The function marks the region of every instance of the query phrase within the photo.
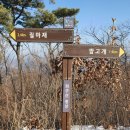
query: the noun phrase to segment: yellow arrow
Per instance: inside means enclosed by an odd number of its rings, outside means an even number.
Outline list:
[[[14,29],[10,34],[11,37],[15,40],[16,40],[16,31]]]
[[[126,52],[121,48],[120,48],[119,53],[119,57],[121,56]]]

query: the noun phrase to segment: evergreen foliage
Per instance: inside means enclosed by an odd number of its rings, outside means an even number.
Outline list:
[[[12,31],[12,30],[15,26],[20,25],[21,27],[36,28],[43,28],[46,26],[58,24],[60,24],[60,22],[57,22],[59,18],[63,18],[63,17],[76,15],[79,11],[79,9],[73,9],[75,8],[70,9],[64,8],[60,8],[56,10],[51,12],[47,10],[45,10],[45,6],[43,1],[39,0],[4,0],[0,0],[0,24],[2,25],[2,29],[4,26],[4,29],[8,32]],[[55,3],[55,0],[50,0],[51,3]]]
[[[72,16],[76,15],[79,11],[79,9],[73,9],[75,8],[70,9],[66,8],[60,8],[52,12],[58,17],[58,18],[70,16]]]

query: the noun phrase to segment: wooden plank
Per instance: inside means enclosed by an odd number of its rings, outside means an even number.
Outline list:
[[[98,58],[118,58],[124,54],[125,53],[123,49],[121,47],[117,46],[113,46],[107,45],[108,46],[98,45],[93,45],[79,44],[81,45],[73,44],[67,44],[63,46],[64,50],[63,57],[69,58],[72,57],[83,57]]]
[[[71,130],[71,112],[69,113],[68,111],[67,116],[67,130]]]
[[[20,42],[45,42],[43,43],[50,42],[54,43],[57,42],[55,43],[60,42],[69,43],[73,43],[74,35],[74,31],[73,29],[69,29],[53,28],[42,28],[44,29],[40,28],[15,28],[10,34],[10,35],[15,41]]]
[[[62,125],[61,123],[62,127],[62,130],[67,130],[67,116],[66,112],[63,112],[63,92],[64,88],[63,87],[65,86],[62,85]],[[63,57],[63,80],[67,80],[67,59],[64,59]]]
[[[62,129],[63,130],[67,130],[67,124],[66,120],[67,116],[66,112],[62,112],[62,123],[61,121],[62,125],[61,123]]]
[[[72,80],[72,57],[71,59],[69,58],[63,58],[63,81],[66,80]],[[63,103],[62,105],[62,130],[70,130],[71,128],[71,115],[70,117],[71,113],[72,112],[63,112]],[[63,90],[64,90],[66,89],[62,88],[62,97],[63,95]],[[64,85],[63,86],[64,88]],[[63,100],[63,97],[62,98]]]
[[[67,79],[72,79],[72,58],[68,58],[67,61],[68,66],[67,64],[68,73],[67,71],[68,74]]]
[[[67,76],[68,78],[67,73],[67,64],[68,62],[66,58],[63,58],[63,80],[67,80]]]

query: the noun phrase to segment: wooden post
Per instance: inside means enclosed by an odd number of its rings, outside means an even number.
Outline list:
[[[63,83],[64,81],[65,80],[72,80],[72,58],[63,58]],[[64,91],[63,93],[64,89],[64,85],[63,84],[62,91],[62,130],[70,130],[71,128],[71,112],[67,112],[63,112],[63,95]],[[71,96],[73,94],[70,94],[70,98]],[[71,106],[70,104],[69,108]],[[70,110],[71,111],[71,107]],[[71,87],[72,89],[72,86]]]

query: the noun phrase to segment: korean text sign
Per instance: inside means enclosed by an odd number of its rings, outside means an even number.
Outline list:
[[[63,85],[63,112],[70,112],[70,108],[71,96],[72,82],[72,80],[64,80]]]

